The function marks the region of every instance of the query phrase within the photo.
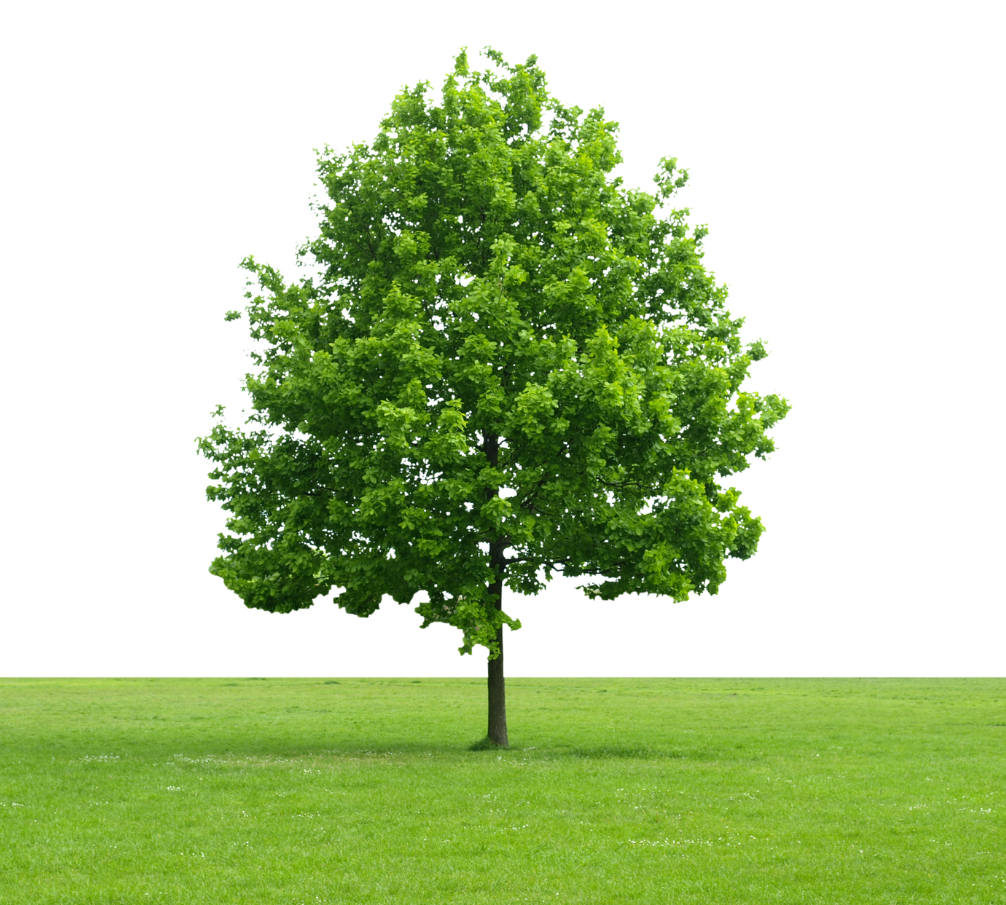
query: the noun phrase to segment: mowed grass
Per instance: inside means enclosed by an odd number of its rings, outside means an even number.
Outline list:
[[[283,903],[745,903],[1006,903],[1006,680],[509,680],[510,750],[469,751],[485,729],[485,683],[468,680],[157,680],[0,680],[0,903]]]

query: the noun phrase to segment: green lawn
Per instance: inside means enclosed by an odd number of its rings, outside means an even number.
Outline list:
[[[250,903],[656,903],[1006,903],[1006,680],[509,680],[510,750],[469,751],[484,730],[485,684],[471,680],[169,680],[0,680],[0,903]]]

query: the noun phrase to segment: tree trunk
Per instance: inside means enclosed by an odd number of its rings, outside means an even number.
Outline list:
[[[500,647],[500,653],[498,657],[488,661],[488,738],[494,745],[502,747],[508,747],[508,741],[506,717],[505,690],[502,647],[503,639],[503,626],[498,630],[498,640]]]
[[[503,656],[503,625],[498,628],[497,640],[499,651],[497,658],[488,660],[488,740],[495,746],[508,747],[506,716]],[[494,580],[488,589],[490,598],[497,610],[502,610],[503,581],[506,563],[505,551],[507,544],[503,538],[497,538],[490,542],[490,560],[495,576]],[[498,435],[487,433],[484,437],[483,449],[493,469],[498,466],[499,444]],[[498,490],[488,492],[489,497],[498,496]]]
[[[508,747],[505,694],[503,647],[503,625],[498,628],[497,640],[500,653],[497,657],[488,661],[488,738],[495,746]],[[505,566],[504,548],[502,540],[491,544],[492,563],[496,571],[497,578],[489,588],[490,595],[494,598],[494,606],[502,611],[503,573]]]

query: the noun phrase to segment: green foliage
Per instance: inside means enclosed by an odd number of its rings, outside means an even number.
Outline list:
[[[1003,749],[1006,733],[1003,680],[814,680],[518,679],[509,681],[509,705],[518,718],[512,748],[470,751],[465,744],[483,727],[485,680],[206,680],[0,680],[0,901],[6,905],[380,905],[568,903],[587,905],[888,905],[999,905],[1006,897]]]
[[[300,251],[318,274],[288,284],[277,271],[250,258],[244,262],[258,286],[246,307],[260,371],[246,378],[254,415],[244,431],[219,422],[199,447],[215,464],[208,494],[230,513],[212,570],[251,607],[281,612],[302,608],[338,587],[337,604],[360,617],[374,612],[384,595],[416,606],[425,623],[444,622],[463,631],[463,653],[482,643],[495,656],[500,625],[519,626],[501,610],[497,582],[523,594],[536,594],[555,573],[584,578],[585,593],[608,600],[633,591],[684,600],[692,592],[715,593],[726,576],[724,560],[753,555],[763,526],[722,482],[774,448],[766,431],[789,410],[784,399],[741,391],[750,363],[766,355],[763,344],[742,345],[739,320],[725,309],[726,291],[702,265],[703,228],[689,229],[686,211],[663,208],[687,177],[672,158],[662,160],[654,194],[625,189],[610,173],[620,160],[614,122],[551,98],[535,58],[514,66],[489,49],[490,69],[475,72],[462,52],[437,99],[425,83],[399,94],[373,143],[320,154],[319,171],[327,198],[319,204],[320,234]]]

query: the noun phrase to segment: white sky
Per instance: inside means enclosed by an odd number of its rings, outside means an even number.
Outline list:
[[[496,46],[512,61],[536,52],[557,98],[587,108],[600,104],[620,123],[626,182],[648,188],[660,156],[675,155],[693,176],[684,201],[709,229],[707,263],[731,288],[731,310],[746,317],[748,338],[765,338],[773,355],[755,367],[754,387],[787,395],[795,409],[775,434],[780,450],[741,478],[746,501],[769,528],[753,561],[734,563],[721,594],[676,605],[654,598],[591,603],[564,582],[506,607],[525,627],[505,640],[507,675],[1004,675],[1006,614],[1002,585],[1004,244],[1003,7],[992,3],[621,3],[593,9],[538,1],[506,3],[119,3],[11,4],[0,28],[3,127],[0,210],[3,281],[4,471],[0,675],[484,675],[485,657],[459,657],[460,633],[440,625],[421,633],[413,611],[388,602],[369,621],[347,616],[328,601],[291,616],[250,611],[207,572],[224,516],[204,498],[208,464],[194,453],[217,402],[241,409],[247,324],[223,322],[224,311],[242,305],[241,258],[250,253],[292,275],[295,247],[313,231],[314,148],[371,139],[396,90],[425,78],[438,85],[460,47]]]

